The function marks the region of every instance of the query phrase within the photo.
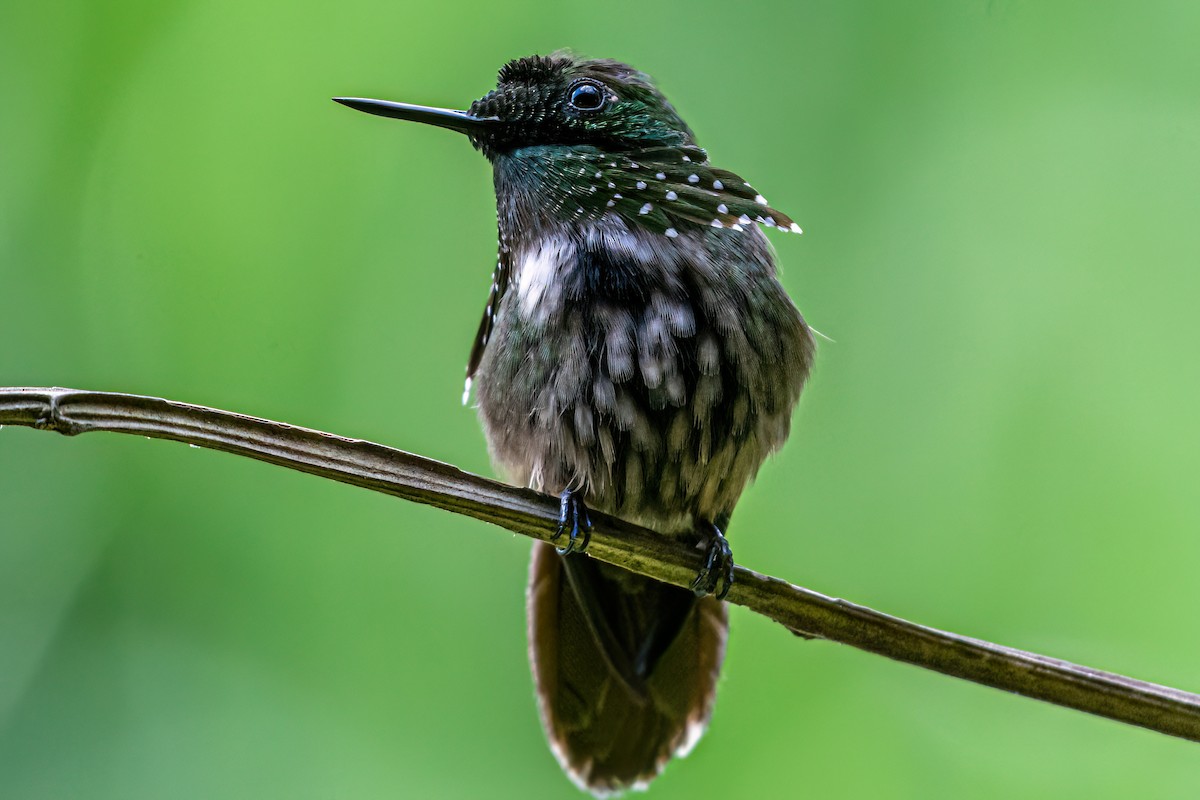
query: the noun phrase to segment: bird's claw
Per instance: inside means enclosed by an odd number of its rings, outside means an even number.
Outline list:
[[[561,493],[560,512],[557,531],[549,540],[556,543],[564,534],[568,536],[567,546],[557,548],[557,552],[562,555],[585,552],[590,540],[592,526],[588,511],[582,499],[582,491],[566,490]]]
[[[696,596],[714,595],[717,600],[724,600],[734,581],[734,561],[728,541],[720,529],[715,525],[708,525],[705,533],[706,545],[706,557],[704,566],[699,570],[691,585],[692,590]]]

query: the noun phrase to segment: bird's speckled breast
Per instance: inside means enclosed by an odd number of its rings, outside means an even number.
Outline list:
[[[711,522],[726,517],[766,456],[782,445],[812,358],[813,342],[807,326],[775,276],[770,249],[760,231],[690,229],[674,239],[632,228],[614,216],[594,222],[546,227],[512,246],[513,282],[497,308],[493,333],[477,372],[479,411],[493,458],[512,480],[551,493],[584,488],[589,505],[667,532],[685,532],[698,520]]]

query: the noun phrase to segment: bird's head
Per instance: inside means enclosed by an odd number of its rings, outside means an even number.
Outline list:
[[[531,56],[511,61],[499,71],[497,88],[471,104],[469,111],[463,112],[358,98],[337,98],[338,102],[369,113],[427,123],[462,131],[490,159],[527,146],[591,146],[608,151],[632,150],[653,146],[692,146],[692,132],[647,75],[615,60],[583,59],[563,52],[548,56]]]
[[[675,237],[679,226],[692,224],[741,230],[755,222],[785,230],[800,231],[789,217],[769,207],[764,198],[736,174],[709,166],[706,152],[695,144],[691,130],[647,75],[621,62],[604,59],[585,59],[562,51],[548,56],[531,56],[509,62],[499,71],[497,88],[475,101],[466,112],[361,98],[334,98],[344,105],[373,114],[430,124],[463,132],[491,162],[505,165],[507,173],[535,177],[539,186],[549,187],[545,206],[568,220],[596,219],[612,212],[640,226]]]

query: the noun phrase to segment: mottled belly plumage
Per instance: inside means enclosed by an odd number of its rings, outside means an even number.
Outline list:
[[[764,458],[780,446],[788,434],[790,415],[811,361],[812,342],[806,326],[767,265],[750,257],[722,261],[723,253],[687,262],[646,263],[658,253],[626,233],[620,248],[599,250],[614,237],[579,236],[570,245],[551,239],[516,260],[519,270],[542,270],[538,276],[519,275],[498,312],[492,339],[477,372],[480,411],[493,456],[512,480],[552,494],[575,488],[595,507],[669,533],[687,531],[695,521],[725,519]],[[728,236],[762,237],[754,231]]]

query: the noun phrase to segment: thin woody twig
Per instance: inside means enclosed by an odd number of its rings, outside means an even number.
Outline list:
[[[0,425],[21,425],[73,435],[94,431],[110,431],[178,441],[245,456],[470,516],[533,538],[547,540],[557,526],[558,499],[463,472],[453,466],[380,445],[239,414],[143,396],[52,388],[0,388]],[[1178,690],[918,625],[847,601],[826,596],[739,566],[727,600],[773,619],[794,632],[838,642],[963,679],[1195,741],[1200,741],[1200,695]],[[702,561],[699,552],[642,528],[600,513],[592,513],[594,529],[589,550],[592,557],[674,585],[687,587]]]

